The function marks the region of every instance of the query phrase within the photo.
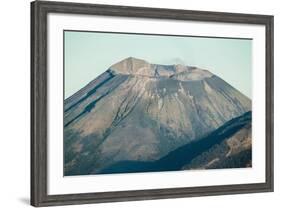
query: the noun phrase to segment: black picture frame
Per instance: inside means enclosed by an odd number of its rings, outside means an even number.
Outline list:
[[[215,195],[266,192],[273,192],[273,176],[274,172],[273,165],[273,62],[273,16],[265,15],[196,11],[135,7],[73,3],[40,1],[35,1],[31,3],[31,205],[36,206],[44,206],[110,202],[140,200],[171,198]],[[50,13],[98,15],[149,18],[200,21],[265,25],[266,31],[266,75],[265,79],[266,85],[266,167],[265,173],[267,182],[263,183],[229,185],[177,188],[145,190],[106,192],[69,194],[63,195],[48,195],[47,190],[47,107],[48,100],[47,91],[47,15]]]

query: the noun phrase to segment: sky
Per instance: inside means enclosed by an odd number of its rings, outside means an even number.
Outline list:
[[[64,70],[65,75],[64,79],[65,98],[69,97],[105,71],[112,65],[128,57],[133,57],[146,60],[150,63],[157,64],[181,64],[189,66],[194,66],[205,69],[220,77],[237,89],[245,95],[250,98],[252,97],[252,40],[246,39],[212,38],[202,37],[145,35],[92,32],[64,31]]]

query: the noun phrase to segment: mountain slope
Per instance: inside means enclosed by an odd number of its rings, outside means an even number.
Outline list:
[[[251,109],[251,101],[237,90],[209,71],[193,67],[178,65],[163,65],[151,64],[143,60],[130,57],[112,66],[97,78],[65,101],[64,116],[64,141],[65,175],[89,174],[95,173],[117,162],[126,160],[135,161],[155,161],[179,147],[189,143],[209,133],[230,120],[243,114]]]
[[[251,112],[248,112],[243,115],[228,122],[216,130],[204,137],[190,143],[182,146],[171,152],[159,160],[152,162],[124,161],[118,162],[100,171],[99,173],[111,173],[134,172],[168,171],[172,171],[184,169],[208,169],[217,168],[239,168],[251,166],[252,153],[251,142]]]

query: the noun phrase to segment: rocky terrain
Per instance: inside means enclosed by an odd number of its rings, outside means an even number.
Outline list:
[[[160,159],[152,162],[128,161],[124,161],[118,162],[100,171],[100,173],[111,173],[134,172],[171,171],[179,170],[206,169],[231,168],[240,168],[251,167],[252,156],[251,127],[251,112],[247,112],[241,116],[233,119],[225,123],[224,125],[205,136],[199,139],[182,146],[169,153]]]
[[[179,148],[201,139],[234,118],[238,117],[251,110],[251,100],[220,78],[209,71],[192,66],[151,64],[143,60],[130,57],[113,65],[102,74],[66,100],[64,104],[64,175],[71,175],[95,174],[123,161],[140,162],[154,162],[159,160]],[[212,157],[213,162],[208,160],[209,164],[198,162],[201,158],[196,158],[189,164],[185,164],[182,168],[194,169],[212,167],[225,159]],[[232,149],[226,154],[233,155],[238,153],[241,145],[237,143],[236,139],[232,139],[226,145]]]

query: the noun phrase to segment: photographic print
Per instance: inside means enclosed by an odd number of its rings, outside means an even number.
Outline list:
[[[31,164],[30,203],[34,206],[51,206],[176,198],[266,192],[274,192],[274,141],[273,129],[274,81],[273,73],[274,17],[270,15],[172,9],[45,1],[33,1],[31,5]]]
[[[146,34],[142,34],[64,30],[64,107],[64,176],[165,171],[182,171],[233,168],[252,168],[252,118],[251,114],[252,106],[251,102],[252,82],[252,39],[215,37],[205,37]]]

